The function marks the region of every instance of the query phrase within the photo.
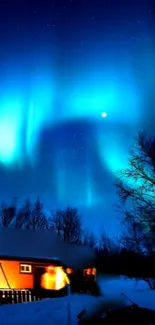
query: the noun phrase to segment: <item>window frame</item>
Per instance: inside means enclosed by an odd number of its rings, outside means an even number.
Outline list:
[[[20,274],[32,274],[33,272],[32,264],[26,263],[20,263]],[[26,272],[26,267],[29,267],[29,270],[27,271]],[[25,270],[22,270],[22,267],[25,267]]]

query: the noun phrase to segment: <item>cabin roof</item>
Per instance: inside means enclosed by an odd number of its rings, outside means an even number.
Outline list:
[[[76,268],[82,268],[89,267],[93,266],[95,257],[94,251],[90,248],[86,246],[73,244],[69,244],[63,241],[61,237],[56,234],[53,230],[29,230],[10,228],[0,227],[0,258],[11,259],[34,260],[50,261],[54,259],[58,259],[62,261],[67,267]]]

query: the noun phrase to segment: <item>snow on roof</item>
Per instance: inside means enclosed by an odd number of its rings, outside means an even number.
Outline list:
[[[27,230],[11,228],[0,227],[0,256],[13,258],[34,259],[59,259],[65,264],[69,267],[76,268],[82,268],[93,265],[94,259],[94,254],[93,250],[88,247],[82,245],[68,244],[62,240],[62,238],[56,234],[53,230]]]

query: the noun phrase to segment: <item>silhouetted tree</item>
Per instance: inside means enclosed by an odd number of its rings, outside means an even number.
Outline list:
[[[52,220],[51,218],[52,224],[52,226],[56,231],[66,242],[73,243],[80,243],[81,241],[82,233],[82,229],[81,218],[76,208],[67,207],[66,209],[62,210],[61,209],[57,210],[53,215],[52,213]]]
[[[155,252],[155,139],[148,139],[145,133],[141,131],[136,138],[132,148],[131,148],[128,167],[126,169],[119,171],[118,175],[120,180],[116,186],[119,197],[122,205],[117,207],[122,214],[122,222],[123,226],[122,237],[121,239],[124,246],[131,250],[147,254],[151,254]]]
[[[124,212],[125,220],[122,220],[122,230],[120,238],[120,242],[121,246],[127,249],[127,251],[138,253],[144,253],[144,249],[146,243],[144,241],[146,234],[146,232],[143,226],[139,220],[136,220],[136,211],[134,215],[128,211],[126,211]],[[149,252],[150,254],[150,249]]]
[[[0,222],[1,226],[6,227],[14,226],[13,225],[16,217],[17,205],[17,201],[15,197],[12,201],[12,203],[8,205],[4,202],[2,202],[0,212]]]
[[[85,228],[83,231],[82,238],[82,242],[83,244],[93,248],[94,247],[96,246],[97,242],[96,238],[92,230],[91,232],[89,229]]]
[[[17,212],[17,213],[14,226],[17,228],[32,229],[32,230],[41,229],[46,229],[48,224],[48,222],[46,216],[44,212],[43,205],[41,202],[39,196],[34,203],[34,204],[28,199],[27,198],[23,205]]]
[[[44,207],[42,201],[41,203],[39,196],[34,204],[33,204],[31,213],[31,217],[29,223],[29,227],[34,230],[37,229],[47,229],[48,227],[48,222],[46,216],[44,212]]]
[[[104,251],[108,253],[106,254],[111,254],[117,251],[117,249],[118,249],[116,244],[115,241],[110,238],[106,233],[103,227],[101,227],[101,230],[99,240],[99,250],[103,250]]]
[[[15,225],[14,225],[15,227],[20,229],[21,228],[29,229],[30,227],[30,223],[32,211],[32,204],[30,200],[28,199],[26,199],[26,200],[19,210],[18,209],[15,221]]]

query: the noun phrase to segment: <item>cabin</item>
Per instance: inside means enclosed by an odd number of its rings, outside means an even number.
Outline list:
[[[11,228],[4,228],[0,228],[0,290],[34,290],[38,294],[49,296],[49,292],[62,291],[63,288],[67,288],[67,284],[71,284],[71,291],[88,291],[96,282],[96,270],[94,266],[95,260],[95,255],[93,250],[86,246],[73,244],[69,244],[63,241],[61,237],[56,234],[53,230],[27,230]]]

